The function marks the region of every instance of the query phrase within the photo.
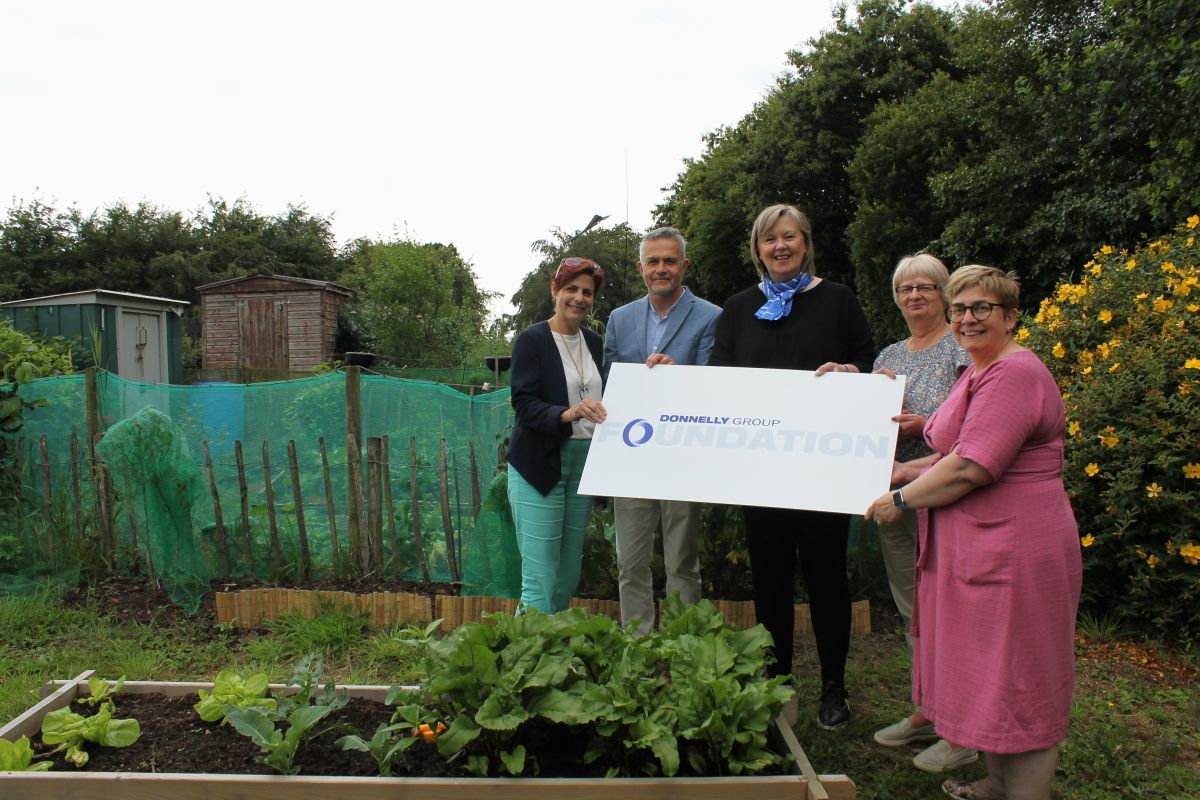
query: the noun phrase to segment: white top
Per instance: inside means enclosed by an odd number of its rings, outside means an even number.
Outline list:
[[[551,331],[555,340],[566,378],[566,386],[569,405],[573,406],[584,399],[593,399],[598,401],[602,399],[603,387],[599,370],[581,334],[566,335]],[[591,439],[596,425],[585,418],[572,424],[572,439]]]

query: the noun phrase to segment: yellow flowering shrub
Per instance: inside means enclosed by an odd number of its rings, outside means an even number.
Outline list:
[[[1084,605],[1096,613],[1112,613],[1160,635],[1200,641],[1200,456],[1200,305],[1193,301],[1200,292],[1200,248],[1192,235],[1196,216],[1175,231],[1130,253],[1105,244],[1079,272],[1079,281],[1063,281],[1040,305],[1034,318],[1022,320],[1022,344],[1037,352],[1063,389],[1067,420],[1064,478],[1080,528],[1085,571]]]

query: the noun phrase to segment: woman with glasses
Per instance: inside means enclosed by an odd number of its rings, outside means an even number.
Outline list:
[[[916,578],[914,699],[942,737],[984,753],[987,777],[975,782],[948,780],[942,786],[947,795],[972,800],[1047,800],[1057,759],[1057,745],[1066,737],[1073,685],[1075,620],[1082,575],[1078,529],[1063,485],[1064,407],[1057,384],[1037,356],[1014,342],[1020,292],[1015,276],[992,267],[968,266],[955,271],[947,285],[947,319],[972,363],[925,425],[925,439],[935,454],[896,466],[892,480],[903,487],[876,499],[865,516],[892,525],[904,511],[917,508],[920,519]]]
[[[972,362],[955,338],[946,317],[946,303],[941,290],[951,277],[945,265],[933,255],[923,253],[901,258],[892,276],[893,295],[910,332],[910,338],[885,347],[873,364],[875,373],[906,376],[903,412],[892,419],[900,424],[896,460],[903,462],[927,456],[931,453],[922,436],[927,418],[942,404],[960,374]],[[904,511],[894,524],[879,524],[878,533],[890,590],[904,625],[911,657],[912,653],[911,619],[913,603],[915,558],[918,525],[915,511]],[[919,741],[938,739],[934,726],[918,708],[906,718],[875,733],[874,738],[880,745],[896,747]],[[927,772],[945,772],[979,759],[976,751],[941,740],[928,747],[915,757],[914,764]]]
[[[869,371],[875,351],[868,323],[853,292],[843,285],[816,276],[811,225],[807,217],[791,205],[774,205],[761,212],[753,225],[749,242],[750,256],[761,281],[728,299],[719,318],[709,365],[745,367],[862,373]],[[793,675],[794,583],[798,564],[807,590],[821,671],[822,690],[817,715],[818,724],[825,729],[839,728],[850,720],[844,676],[849,647],[851,614],[846,562],[849,515],[779,508],[768,502],[766,507],[743,507],[757,618],[774,638],[775,663],[768,667],[771,675]],[[784,712],[793,723],[797,712],[794,702]]]
[[[590,259],[563,258],[550,283],[555,312],[549,320],[533,324],[515,339],[510,374],[511,396],[516,418],[508,450],[508,491],[522,563],[521,607],[552,613],[566,609],[579,581],[584,533],[593,499],[577,492],[594,427],[606,418],[601,401],[604,379],[602,338],[584,324],[606,279],[601,267]]]

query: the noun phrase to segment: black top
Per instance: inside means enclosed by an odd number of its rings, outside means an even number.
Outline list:
[[[574,404],[569,401],[566,378],[558,348],[548,323],[544,321],[534,324],[520,334],[514,342],[510,377],[511,401],[517,415],[507,454],[508,463],[527,481],[543,495],[548,494],[561,477],[561,444],[572,435],[572,425],[559,420],[560,414]],[[603,380],[605,373],[603,362],[603,342],[599,335],[585,326],[580,331]]]
[[[729,297],[717,322],[716,339],[709,361],[710,366],[814,370],[826,362],[854,364],[862,374],[871,372],[875,352],[872,337],[867,321],[853,292],[846,286],[823,278],[820,283],[808,291],[794,295],[791,313],[782,319],[773,321],[757,319],[754,314],[767,300],[758,285]]]

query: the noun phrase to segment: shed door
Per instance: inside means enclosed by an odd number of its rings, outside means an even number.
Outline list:
[[[239,301],[239,367],[251,369],[269,369],[286,370],[288,366],[287,319],[287,301],[271,298],[253,298]]]
[[[162,337],[162,317],[157,314],[121,309],[119,313],[120,320],[117,339],[118,375],[133,380],[154,383],[164,383],[167,379],[164,369],[164,357]]]

